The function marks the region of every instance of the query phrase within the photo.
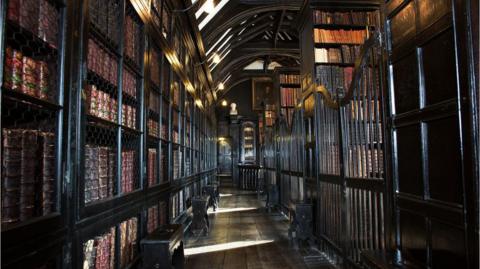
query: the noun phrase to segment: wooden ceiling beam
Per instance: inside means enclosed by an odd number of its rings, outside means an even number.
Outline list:
[[[276,48],[277,46],[278,35],[282,24],[285,16],[286,11],[284,10],[282,10],[281,14],[278,19],[277,24],[277,25],[273,39],[273,47]]]

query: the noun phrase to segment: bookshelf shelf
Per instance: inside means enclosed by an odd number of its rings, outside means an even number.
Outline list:
[[[52,110],[59,110],[63,107],[59,105],[50,101],[42,99],[26,94],[23,93],[16,90],[7,89],[3,87],[2,89],[3,97],[7,98],[13,101],[22,103],[18,105],[27,105],[31,106],[32,105],[36,106],[40,108]]]
[[[169,209],[174,205],[180,221],[189,209],[191,196],[200,194],[202,187],[215,179],[215,120],[206,120],[216,115],[210,105],[199,109],[184,84],[203,86],[204,81],[196,77],[191,63],[198,53],[183,37],[187,34],[182,21],[176,21],[175,26],[170,18],[170,8],[159,0],[147,1],[157,9],[150,14],[160,13],[159,23],[150,24],[148,10],[130,0],[88,0],[75,22],[67,24],[65,19],[77,5],[73,2],[52,0],[18,1],[6,1],[2,23],[5,29],[5,42],[1,49],[5,60],[1,98],[3,102],[1,117],[2,149],[14,142],[27,146],[29,138],[35,137],[35,153],[27,161],[35,164],[35,197],[35,213],[31,214],[24,210],[20,219],[15,208],[5,208],[6,202],[2,200],[2,236],[19,239],[19,243],[6,243],[6,252],[15,254],[5,259],[8,263],[30,259],[20,244],[31,246],[28,253],[41,253],[46,245],[39,238],[51,237],[59,238],[59,251],[51,255],[61,259],[66,242],[78,244],[69,249],[69,255],[75,258],[68,262],[67,268],[83,268],[85,260],[93,268],[101,263],[106,268],[134,268],[138,266],[139,240],[146,235],[147,223],[154,219],[151,206],[156,205],[158,224],[150,225],[150,230],[172,221]],[[181,61],[181,68],[173,68],[166,52],[171,52],[173,36],[177,36],[177,55]],[[21,65],[9,66],[13,57],[32,65],[39,74],[23,74]],[[8,6],[12,3],[27,3],[33,5],[21,12]],[[122,227],[133,227],[130,236],[122,236]],[[171,203],[170,194],[180,193],[176,206]],[[207,95],[203,91],[194,96],[206,103]],[[15,15],[42,19],[38,21],[23,18],[11,19]],[[72,177],[70,181],[63,182],[67,172]],[[23,267],[43,268],[41,264]],[[2,198],[9,191],[2,187]],[[2,150],[2,160],[9,159]],[[133,218],[135,223],[124,224]],[[176,90],[169,87],[176,82]],[[7,174],[2,171],[2,182]],[[36,152],[45,154],[36,157]]]

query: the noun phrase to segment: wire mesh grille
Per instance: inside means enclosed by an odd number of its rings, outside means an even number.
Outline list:
[[[92,239],[86,241],[83,245],[83,268],[89,269],[100,268],[115,268],[115,244],[116,230],[114,226],[106,232],[100,235],[96,236]]]
[[[6,12],[4,68],[2,88],[2,179],[1,186],[2,230],[15,224],[57,211],[57,180],[59,176],[57,172],[59,157],[57,153],[57,144],[59,115],[58,111],[62,109],[58,104],[59,92],[60,64],[59,44],[62,22],[60,7],[45,0],[9,0]]]
[[[128,193],[139,188],[140,184],[139,180],[140,178],[139,155],[140,136],[139,135],[123,133],[122,136],[122,143],[121,158],[122,162],[121,169],[121,193]]]
[[[116,186],[117,169],[116,131],[114,127],[98,123],[94,123],[86,126],[86,142],[84,155],[85,157],[84,181],[85,199],[85,204],[109,198],[116,194],[117,194],[117,184]]]
[[[120,34],[119,29],[121,29],[121,22],[122,12],[121,10],[122,6],[120,0],[89,0],[89,11],[90,31],[95,32],[99,36],[105,38],[105,42],[110,46],[114,48],[118,48],[120,40],[119,41]]]

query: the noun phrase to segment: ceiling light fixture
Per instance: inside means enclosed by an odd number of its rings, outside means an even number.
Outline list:
[[[221,104],[222,104],[223,107],[226,107],[228,104],[229,103],[225,100],[223,100]]]
[[[224,83],[220,82],[218,85],[218,90],[224,90],[225,88],[225,87]]]

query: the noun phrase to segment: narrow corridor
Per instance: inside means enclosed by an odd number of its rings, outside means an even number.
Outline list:
[[[288,241],[288,220],[282,215],[275,211],[268,213],[264,207],[265,201],[259,200],[254,192],[242,191],[231,188],[221,188],[220,209],[214,212],[209,208],[210,232],[207,236],[201,235],[197,237],[192,236],[187,239],[185,253],[187,258],[186,269],[215,269],[220,268],[229,269],[233,268],[258,269],[277,269],[288,268],[297,269],[301,268],[324,269],[330,268],[324,258],[318,251],[301,249],[297,251]]]

